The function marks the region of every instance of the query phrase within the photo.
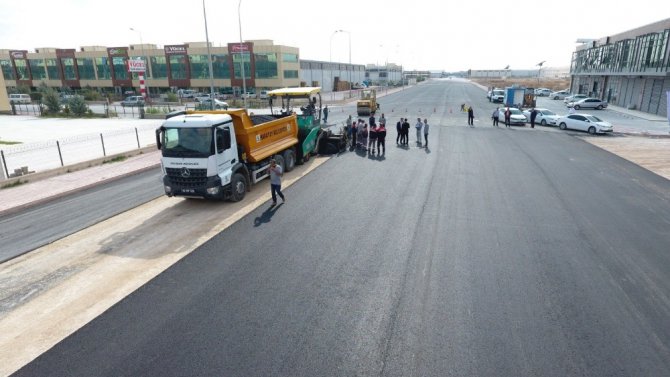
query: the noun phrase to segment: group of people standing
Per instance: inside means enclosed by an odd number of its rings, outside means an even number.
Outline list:
[[[492,114],[492,116],[493,126],[498,127],[499,127],[499,119],[500,111],[499,107],[497,107]],[[511,112],[508,107],[506,107],[503,113],[503,114],[505,121],[505,126],[507,127],[511,127],[510,119],[511,117]]]
[[[348,136],[351,141],[351,145],[360,148],[373,154],[377,153],[380,155],[385,154],[385,139],[387,134],[386,127],[386,119],[383,113],[379,119],[379,123],[378,124],[373,113],[369,119],[369,124],[360,118],[356,121],[353,121],[351,114],[347,119],[346,124],[346,131]]]
[[[397,133],[396,144],[401,145],[408,146],[409,133],[410,125],[407,118],[400,118],[396,125]],[[424,138],[425,147],[428,148],[428,138],[430,127],[427,119],[421,120],[421,118],[417,118],[417,122],[415,126],[416,132],[416,140],[418,145],[422,146],[422,133]]]

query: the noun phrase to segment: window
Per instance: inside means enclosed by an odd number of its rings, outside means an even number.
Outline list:
[[[30,78],[29,72],[28,69],[28,64],[26,59],[15,59],[14,64],[15,64],[18,80],[29,80]]]
[[[67,80],[77,80],[77,73],[76,71],[74,58],[61,58],[61,62],[63,69],[64,79]]]
[[[230,79],[230,72],[228,64],[228,55],[212,55],[213,75],[215,79]]]
[[[100,58],[95,58],[96,69],[97,69],[98,80],[110,80],[111,78],[111,71],[109,63],[109,58],[105,57],[98,57]]]
[[[30,70],[31,70],[33,80],[43,80],[47,78],[45,63],[43,59],[29,59]]]
[[[170,79],[187,79],[187,56],[182,54],[180,55],[172,55],[169,57],[170,69]]]
[[[191,79],[209,79],[209,63],[207,55],[190,55],[189,57],[191,69]]]
[[[14,73],[11,62],[9,59],[3,59],[1,60],[0,61],[0,66],[2,70],[3,75],[6,80],[14,80],[16,79]]]
[[[58,67],[56,59],[45,59],[47,70],[48,79],[51,80],[60,80],[61,78],[59,67]]]
[[[284,78],[298,78],[298,70],[284,70]]]
[[[260,53],[255,55],[256,77],[259,78],[278,78],[277,57],[275,53]]]
[[[114,76],[116,80],[125,80],[129,79],[126,63],[126,57],[112,57]]]
[[[242,61],[244,65],[244,74],[247,79],[251,77],[250,54],[248,53],[239,53],[233,55],[233,59],[234,73],[235,78],[242,78]]]
[[[167,79],[167,65],[166,61],[167,61],[165,56],[157,56],[155,57],[150,57],[150,62],[151,68],[152,78],[159,79]]]
[[[85,80],[94,80],[96,79],[95,75],[94,62],[92,58],[77,58],[77,65],[80,79]]]
[[[282,54],[282,61],[285,62],[298,62],[298,56],[297,54],[283,53]]]

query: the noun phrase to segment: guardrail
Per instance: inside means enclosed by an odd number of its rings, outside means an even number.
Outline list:
[[[155,125],[146,125],[131,129],[112,131],[103,133],[82,135],[56,140],[7,146],[0,149],[0,159],[2,172],[5,179],[17,177],[70,165],[103,157],[146,147],[155,143]]]

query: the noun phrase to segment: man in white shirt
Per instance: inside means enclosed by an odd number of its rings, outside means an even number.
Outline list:
[[[417,118],[417,122],[415,126],[416,130],[416,140],[418,145],[421,145],[422,143],[421,132],[423,125],[423,124],[420,118]]]
[[[277,165],[275,160],[273,158],[270,163],[269,172],[270,176],[271,190],[272,199],[273,201],[272,206],[275,206],[277,204],[277,200],[276,195],[278,194],[281,198],[283,203],[285,202],[285,198],[281,190],[281,177],[283,173],[281,166]]]
[[[430,127],[428,123],[427,119],[424,119],[423,127],[423,131],[425,143],[425,148],[428,148],[428,139],[429,129]]]

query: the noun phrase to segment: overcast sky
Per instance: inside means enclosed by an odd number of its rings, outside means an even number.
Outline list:
[[[578,38],[599,38],[625,31],[670,17],[670,6],[663,0],[630,0],[618,2],[603,0],[525,0],[505,1],[473,0],[465,1],[443,0],[378,1],[352,0],[327,1],[317,0],[241,0],[242,39],[272,39],[276,43],[300,48],[300,59],[328,60],[332,50],[333,61],[349,62],[349,34],[351,38],[351,60],[357,64],[383,64],[387,61],[403,65],[405,69],[438,70],[501,69],[508,65],[513,69],[532,69],[539,61],[546,61],[544,67],[568,67]],[[16,49],[32,51],[40,47],[71,48],[94,45],[115,47],[139,44],[140,36],[144,42],[159,45],[206,41],[202,0],[167,1],[163,0],[108,1],[92,0],[35,0],[27,2],[12,0],[0,0],[0,49]],[[238,0],[205,0],[210,42],[216,46],[239,41]],[[350,33],[334,33],[335,30],[345,30]],[[131,26],[141,33],[130,31]]]

